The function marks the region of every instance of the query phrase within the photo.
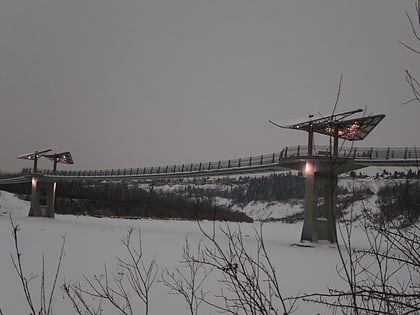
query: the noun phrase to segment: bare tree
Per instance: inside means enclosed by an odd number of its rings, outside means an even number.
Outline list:
[[[91,278],[83,276],[86,283],[86,287],[82,287],[80,283],[75,284],[65,283],[62,288],[72,302],[75,310],[78,314],[102,314],[102,303],[106,302],[113,308],[122,314],[133,315],[135,310],[135,305],[139,300],[144,306],[145,315],[148,315],[150,307],[150,292],[156,278],[158,271],[158,267],[155,258],[152,258],[150,262],[145,262],[142,247],[142,243],[140,230],[138,230],[138,235],[137,246],[133,245],[132,238],[134,230],[131,227],[122,242],[127,251],[128,255],[127,259],[117,257],[118,262],[117,271],[114,273],[109,273],[106,265],[103,274],[99,275],[95,275]],[[91,305],[91,299],[100,300],[96,305]]]
[[[323,304],[331,307],[334,313],[351,314],[418,314],[420,310],[420,249],[419,226],[415,225],[408,228],[395,222],[385,222],[380,216],[365,208],[364,219],[362,227],[368,243],[367,249],[359,249],[354,247],[352,243],[353,223],[352,217],[340,225],[339,232],[342,248],[337,246],[341,262],[337,268],[338,274],[346,285],[345,289],[329,288],[326,293],[314,293],[301,296],[305,301]]]
[[[286,299],[281,292],[281,287],[277,277],[275,269],[269,257],[263,238],[263,222],[255,231],[256,251],[251,253],[247,247],[240,226],[233,230],[228,224],[220,229],[222,240],[217,236],[215,224],[210,232],[206,231],[199,222],[199,228],[204,238],[204,244],[199,254],[194,256],[187,252],[185,258],[187,263],[193,266],[202,265],[212,269],[221,286],[220,291],[213,293],[212,297],[200,295],[196,297],[219,312],[234,314],[291,314],[295,309],[295,299]]]
[[[412,93],[412,98],[411,98],[403,103],[406,104],[413,102],[420,102],[420,83],[412,74],[408,69],[405,69],[405,80],[409,85],[411,89]],[[415,14],[414,19],[407,11],[406,13],[413,35],[416,41],[420,43],[420,0],[415,1]],[[412,45],[399,41],[401,44],[415,54],[420,56],[420,49]]]
[[[53,275],[53,280],[49,293],[46,287],[45,259],[42,255],[42,268],[39,287],[39,306],[35,301],[33,292],[30,287],[30,283],[38,277],[32,274],[29,277],[25,272],[23,267],[22,254],[19,243],[19,234],[20,230],[19,225],[15,225],[11,217],[10,218],[15,250],[13,254],[11,254],[11,259],[14,267],[18,275],[25,297],[31,315],[48,315],[53,313],[52,304],[63,257],[64,255],[65,238],[63,237],[60,253],[55,273]],[[0,314],[4,314],[1,311],[0,309]]]
[[[199,309],[202,303],[210,291],[203,288],[204,283],[212,272],[212,268],[209,268],[200,262],[204,260],[203,253],[204,253],[201,246],[201,242],[198,244],[196,254],[192,253],[187,239],[183,248],[182,261],[180,262],[181,266],[180,267],[176,266],[169,270],[167,269],[163,271],[160,281],[170,290],[169,294],[179,295],[183,297],[188,306],[188,310],[191,315],[195,315],[199,314]]]

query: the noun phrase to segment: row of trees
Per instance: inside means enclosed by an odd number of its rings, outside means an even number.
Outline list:
[[[192,220],[200,219],[230,221],[248,222],[252,222],[252,219],[243,213],[231,210],[214,204],[213,200],[210,196],[196,195],[193,197],[180,194],[166,194],[155,191],[153,184],[147,190],[121,183],[107,183],[83,186],[72,183],[66,183],[57,189],[56,212],[64,214],[76,214],[100,216],[163,218],[172,218]]]
[[[215,188],[203,187],[199,185],[185,185],[184,189],[177,192],[188,195],[205,195],[215,197],[215,196],[231,199],[236,204],[244,204],[253,201],[275,201],[286,202],[293,199],[304,199],[305,179],[301,174],[295,174],[291,172],[285,173],[274,173],[267,176],[253,177],[244,177],[237,181],[229,182],[225,181],[224,185]],[[344,187],[338,187],[338,194],[347,194],[348,192]]]
[[[406,223],[411,224],[416,222],[420,215],[420,186],[418,180],[413,182],[408,180],[402,183],[397,183],[383,187],[378,193],[378,203],[383,217],[385,221],[391,221],[401,216],[406,220]]]

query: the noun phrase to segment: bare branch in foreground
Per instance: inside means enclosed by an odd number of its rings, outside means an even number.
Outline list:
[[[144,306],[145,315],[148,315],[150,306],[150,292],[159,270],[154,257],[149,263],[145,262],[142,249],[141,234],[139,229],[138,234],[137,246],[133,245],[132,238],[134,229],[130,228],[127,234],[123,239],[122,242],[127,251],[128,255],[127,259],[117,257],[118,263],[116,273],[109,273],[106,264],[102,275],[95,275],[91,278],[84,276],[86,287],[84,288],[79,284],[65,283],[62,288],[73,304],[73,307],[78,314],[102,314],[102,303],[106,302],[121,314],[132,315],[136,310],[136,304],[139,300]],[[97,305],[92,305],[94,300],[98,300]]]
[[[406,14],[410,25],[411,31],[416,41],[420,43],[420,0],[415,1],[415,16],[416,20],[413,19],[410,14],[406,10]],[[420,84],[411,73],[407,68],[405,71],[405,79],[411,89],[413,95],[412,98],[402,103],[407,104],[413,102],[420,102]],[[400,44],[409,50],[416,55],[420,55],[420,50],[411,45],[405,43],[401,41],[399,41]]]
[[[232,314],[291,314],[295,309],[295,300],[291,298],[287,300],[283,297],[274,266],[272,264],[265,246],[262,231],[263,222],[255,232],[256,248],[252,252],[247,247],[240,227],[233,229],[227,224],[220,230],[222,239],[216,235],[216,229],[214,223],[211,231],[207,233],[198,221],[199,228],[204,238],[204,243],[200,254],[196,256],[190,255],[186,257],[189,263],[204,265],[213,270],[213,275],[219,276],[218,281],[222,287],[218,293],[211,298],[207,296],[203,298],[203,302],[221,312]]]
[[[212,272],[212,268],[207,268],[206,265],[199,263],[204,257],[200,257],[203,253],[200,241],[199,245],[198,243],[196,256],[192,253],[187,239],[183,248],[181,267],[176,266],[171,269],[173,270],[164,270],[161,276],[161,282],[170,290],[168,294],[181,295],[187,304],[190,315],[198,315],[200,306],[211,290],[205,290],[203,287],[204,283]],[[194,260],[190,258],[194,256]]]
[[[13,234],[15,252],[11,256],[12,262],[20,280],[27,304],[30,310],[30,315],[48,315],[53,314],[52,304],[55,290],[56,289],[58,277],[64,255],[65,238],[63,237],[60,253],[52,285],[49,294],[47,291],[45,284],[45,279],[46,275],[45,270],[45,259],[43,255],[42,260],[42,268],[41,281],[39,289],[40,299],[40,305],[37,307],[33,299],[33,293],[28,285],[37,277],[32,274],[28,277],[25,273],[23,266],[22,254],[19,243],[19,235],[20,229],[18,225],[15,225],[11,217],[10,218],[12,229],[12,236]]]
[[[331,307],[335,313],[346,314],[418,314],[420,310],[420,250],[419,227],[401,228],[391,222],[382,222],[374,221],[372,215],[366,210],[365,215],[364,233],[369,243],[368,249],[355,249],[348,238],[343,239],[344,250],[342,264],[338,269],[339,274],[349,286],[347,290],[328,289],[327,293],[306,294],[299,297],[306,301],[322,304]],[[352,233],[351,229],[346,232]]]
[[[406,69],[405,72],[405,79],[406,81],[409,85],[411,89],[413,96],[412,98],[402,103],[405,104],[403,105],[413,102],[420,102],[420,84],[412,74]]]

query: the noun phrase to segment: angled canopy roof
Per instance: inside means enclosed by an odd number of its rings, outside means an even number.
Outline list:
[[[26,153],[21,155],[16,158],[18,159],[22,159],[33,160],[37,159],[42,156],[44,156],[47,152],[51,151],[51,149],[48,149],[40,151],[35,151],[31,153]]]
[[[336,129],[338,137],[344,140],[351,141],[363,140],[379,123],[385,116],[383,113],[378,115],[358,118],[335,122],[329,122],[321,124],[315,125],[313,131],[318,133],[327,135],[334,136]]]
[[[301,130],[310,132],[310,131],[326,135],[333,136],[336,134],[339,138],[350,141],[363,140],[379,123],[385,116],[384,114],[374,115],[365,117],[355,118],[344,120],[346,118],[356,113],[362,112],[362,109],[359,109],[342,113],[301,122],[298,122],[290,124],[278,123],[271,121],[270,122],[279,127],[289,129]]]
[[[74,164],[73,159],[70,152],[61,152],[63,153],[58,153],[46,155],[43,155],[47,158],[58,163],[67,164]]]

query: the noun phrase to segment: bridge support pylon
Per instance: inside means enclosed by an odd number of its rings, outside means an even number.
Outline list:
[[[301,241],[308,241],[316,243],[320,240],[326,240],[332,243],[336,243],[336,216],[337,194],[336,190],[337,186],[337,173],[330,169],[327,164],[322,163],[318,160],[306,160],[305,173],[306,173],[305,186],[304,213],[304,223],[301,236]],[[318,195],[323,191],[323,196]],[[321,198],[324,202],[320,203]]]
[[[55,204],[55,196],[56,184],[55,182],[47,181],[43,180],[42,177],[34,176],[32,178],[31,199],[31,203],[29,212],[29,216],[38,217],[45,217],[54,218],[55,214],[54,206]]]

